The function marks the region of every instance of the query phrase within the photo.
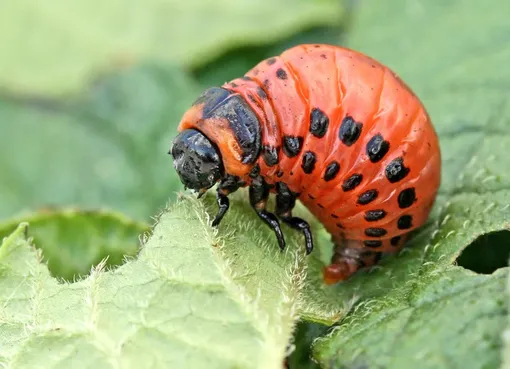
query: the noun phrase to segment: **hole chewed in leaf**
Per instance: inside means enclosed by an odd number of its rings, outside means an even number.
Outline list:
[[[481,274],[491,274],[498,269],[508,266],[508,261],[510,257],[510,230],[504,230],[485,234],[479,237],[466,248],[457,259],[457,264],[465,268]]]

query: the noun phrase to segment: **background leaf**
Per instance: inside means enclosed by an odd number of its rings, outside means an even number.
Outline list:
[[[148,217],[164,207],[167,200],[176,198],[174,192],[181,188],[168,154],[171,139],[176,135],[176,128],[182,114],[201,91],[192,80],[178,68],[139,67],[114,74],[95,83],[81,96],[63,101],[46,99],[15,98],[7,96],[0,100],[0,120],[2,127],[0,138],[0,169],[2,176],[0,183],[0,218],[46,206],[84,206],[90,208],[111,208],[123,212],[134,219],[147,221]]]
[[[188,66],[201,66],[226,50],[235,46],[260,44],[275,41],[308,27],[338,23],[342,12],[337,0],[310,1],[306,0],[253,1],[246,0],[201,1],[155,0],[127,4],[123,1],[75,1],[71,3],[60,1],[38,3],[30,0],[6,3],[0,15],[0,66],[1,74],[0,85],[13,91],[57,95],[80,90],[86,84],[92,73],[122,65],[147,62],[176,63]],[[23,17],[11,17],[16,13]]]
[[[53,210],[42,211],[23,218],[23,221],[30,222],[30,234],[36,247],[42,250],[43,261],[47,262],[49,270],[53,276],[71,281],[89,273],[92,266],[97,265],[106,257],[105,266],[110,267],[121,265],[126,257],[135,256],[139,249],[137,240],[140,234],[148,230],[148,225],[132,221],[121,214],[104,211],[89,211],[74,209],[51,209]],[[14,219],[0,225],[0,240],[16,230],[20,221]]]

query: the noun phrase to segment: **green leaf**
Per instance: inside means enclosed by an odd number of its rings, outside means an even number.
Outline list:
[[[315,27],[309,30],[295,34],[288,38],[272,44],[253,46],[244,46],[236,49],[230,50],[211,62],[194,70],[194,75],[204,87],[217,86],[243,75],[261,61],[276,55],[280,54],[289,48],[300,44],[309,43],[324,43],[336,45],[340,43],[343,27],[339,23],[326,27]],[[346,22],[347,13],[342,22]]]
[[[6,237],[15,230],[21,221],[30,223],[30,234],[37,248],[41,249],[43,258],[53,276],[71,281],[89,273],[92,266],[96,265],[106,258],[105,266],[110,267],[122,264],[126,257],[135,256],[138,251],[139,235],[148,230],[148,226],[142,223],[134,222],[120,214],[104,211],[87,211],[75,209],[51,209],[26,216],[21,220],[15,219],[0,225],[0,239]]]
[[[314,340],[323,335],[328,331],[328,327],[324,325],[315,323],[308,323],[301,320],[297,325],[292,343],[294,350],[288,359],[289,368],[308,369],[319,369],[320,367],[316,362],[311,360],[311,346]]]
[[[493,368],[499,366],[502,346],[501,333],[507,321],[507,305],[503,295],[509,268],[486,269],[487,274],[477,274],[456,264],[463,250],[478,239],[492,232],[510,229],[510,177],[507,172],[507,148],[510,143],[509,114],[505,99],[510,72],[500,67],[510,56],[509,25],[506,15],[510,9],[508,3],[497,0],[481,3],[464,0],[412,3],[401,0],[390,3],[364,3],[351,34],[348,45],[380,60],[391,68],[418,93],[429,111],[440,137],[443,157],[443,179],[439,197],[429,223],[415,234],[409,245],[397,256],[387,258],[370,272],[363,272],[337,287],[339,300],[358,296],[359,302],[331,333],[314,346],[315,356],[324,368],[367,367],[386,368]],[[492,244],[477,242],[480,252],[491,254],[499,248]],[[493,240],[509,243],[508,233],[500,233]]]
[[[182,188],[175,172],[168,152],[171,140],[176,134],[176,127],[183,113],[199,94],[200,90],[190,78],[179,69],[142,66],[111,75],[92,84],[88,91],[80,96],[59,101],[45,99],[15,98],[8,96],[0,97],[0,170],[2,177],[0,184],[0,219],[44,206],[84,206],[88,208],[114,208],[137,220],[147,220],[150,215],[158,212],[169,198],[174,199],[176,191]]]
[[[268,238],[271,232],[258,222],[248,222],[240,206],[231,210],[230,216],[239,220],[237,228],[231,228],[219,234],[206,222],[210,219],[202,203],[186,197],[161,216],[150,238],[141,249],[138,258],[110,271],[104,271],[101,264],[86,278],[75,283],[59,283],[51,277],[38,252],[29,246],[26,235],[27,225],[23,224],[10,236],[5,239],[0,251],[0,365],[15,368],[38,368],[43,362],[45,367],[102,368],[120,367],[127,368],[246,368],[281,369],[288,341],[297,317],[306,266],[303,247],[296,248],[296,237],[289,239],[290,247],[282,254]],[[246,233],[249,228],[256,236]]]
[[[115,69],[120,65],[154,62],[166,63],[175,62],[189,66],[201,66],[227,50],[238,46],[262,44],[276,41],[308,27],[337,23],[341,13],[339,2],[335,0],[281,0],[275,1],[227,0],[219,2],[164,0],[152,0],[128,5],[121,1],[111,1],[105,6],[102,1],[56,1],[39,3],[32,1],[5,3],[0,16],[0,66],[1,74],[0,85],[13,91],[58,95],[78,91],[86,84],[90,74],[105,70]]]
[[[502,337],[503,339],[504,348],[502,356],[502,362],[501,369],[510,369],[510,313],[507,317],[507,327],[504,332]],[[506,290],[506,301],[508,307],[510,301],[509,296],[510,298],[510,272],[507,279]]]

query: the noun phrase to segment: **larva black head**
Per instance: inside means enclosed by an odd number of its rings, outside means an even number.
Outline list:
[[[224,171],[221,157],[219,151],[207,137],[197,130],[191,129],[186,129],[177,136],[174,141],[170,152],[174,161],[174,167],[178,174],[182,182],[185,186],[194,190],[202,192],[212,187],[221,177]]]

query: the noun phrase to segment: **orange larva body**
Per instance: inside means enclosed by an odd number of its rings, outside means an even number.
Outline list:
[[[440,150],[437,137],[428,115],[418,98],[391,70],[369,57],[348,49],[326,45],[301,45],[288,50],[279,56],[262,61],[244,76],[225,84],[223,88],[241,96],[257,116],[261,126],[261,150],[255,163],[240,162],[239,144],[224,125],[200,119],[200,107],[191,108],[183,118],[179,129],[196,128],[205,133],[220,149],[226,172],[242,179],[248,186],[251,182],[250,172],[256,165],[267,184],[285,183],[296,196],[321,222],[331,234],[337,245],[388,252],[396,251],[402,246],[406,233],[422,225],[426,220],[435,199],[440,182]]]

